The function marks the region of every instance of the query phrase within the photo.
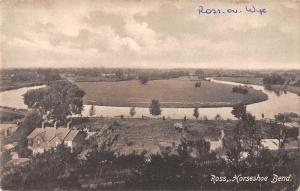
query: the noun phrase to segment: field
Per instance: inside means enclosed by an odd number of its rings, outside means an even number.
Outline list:
[[[0,122],[3,123],[16,121],[16,120],[24,117],[25,115],[25,113],[21,111],[9,108],[1,107],[0,108]]]
[[[124,119],[102,118],[90,118],[89,121],[80,126],[80,125],[76,127],[79,128],[87,127],[93,131],[100,132],[97,143],[110,139],[111,143],[111,149],[120,154],[123,155],[131,154],[132,152],[141,153],[145,151],[152,154],[160,153],[169,147],[173,153],[180,143],[183,137],[188,140],[195,141],[202,139],[216,141],[221,135],[221,128],[231,129],[234,122],[220,121],[221,122],[214,121],[186,120],[188,121],[177,120],[145,119]],[[184,132],[179,130],[174,127],[174,123],[181,123],[186,129]]]
[[[99,145],[107,140],[112,140],[109,145],[108,149],[112,150],[118,155],[126,155],[134,153],[136,154],[145,153],[146,157],[150,154],[158,154],[164,152],[168,152],[176,155],[178,146],[183,138],[184,137],[189,141],[196,141],[202,139],[214,141],[220,138],[222,128],[226,129],[225,136],[228,128],[231,130],[236,121],[208,121],[186,120],[188,121],[178,120],[144,119],[139,119],[129,118],[125,119],[109,118],[89,118],[87,122],[81,123],[72,127],[77,128],[88,128],[93,132],[97,132],[96,141]],[[116,182],[120,181],[124,181],[125,178],[133,175],[136,171],[133,171],[135,163],[127,162],[122,162],[122,165],[109,166],[110,170],[105,170],[100,174],[100,178],[95,176],[84,176],[80,178],[80,182],[85,185],[92,184],[103,184],[110,181]],[[179,130],[174,127],[174,123],[181,123],[187,128],[185,132]],[[88,146],[87,151],[91,148]]]
[[[212,107],[231,106],[240,103],[248,104],[262,101],[267,99],[267,96],[262,92],[250,89],[248,94],[233,93],[231,85],[220,84],[207,81],[201,81],[201,87],[195,88],[195,81],[192,81],[186,78],[176,78],[178,79],[162,80],[156,80],[150,81],[145,85],[140,84],[139,82],[134,80],[117,82],[84,82],[76,83],[79,87],[86,92],[84,99],[85,104],[91,104],[105,106],[130,107],[132,106],[141,107],[148,107],[152,99],[159,99],[162,107],[168,107],[172,108],[181,107]]]

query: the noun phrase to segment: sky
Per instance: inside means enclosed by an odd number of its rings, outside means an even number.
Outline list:
[[[98,0],[1,0],[0,5],[0,32],[1,38],[0,45],[0,63],[2,68],[51,67],[106,67],[171,68],[213,68],[246,69],[300,69],[300,0],[251,1],[243,0],[222,1],[210,0],[154,0],[148,1],[134,0],[112,1]],[[202,6],[206,9],[217,9],[226,10],[230,8],[244,11],[238,14],[198,14],[198,6]],[[267,13],[262,15],[258,13],[246,13],[244,10],[246,5],[266,9]]]

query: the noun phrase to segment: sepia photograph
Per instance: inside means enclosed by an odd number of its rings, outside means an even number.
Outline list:
[[[300,0],[92,0],[0,0],[0,190],[53,191],[140,190],[259,191],[300,191]]]

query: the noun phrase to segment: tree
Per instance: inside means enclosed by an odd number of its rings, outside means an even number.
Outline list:
[[[203,79],[205,77],[204,72],[203,70],[199,69],[195,71],[195,75],[199,78],[197,79]]]
[[[195,88],[201,87],[201,82],[196,82],[195,84]]]
[[[129,113],[132,118],[136,113],[135,108],[135,107],[131,107],[131,108]]]
[[[273,74],[271,75],[266,76],[263,78],[263,82],[266,86],[266,84],[284,84],[284,83],[286,79],[282,76],[278,74]]]
[[[275,118],[275,122],[278,122],[282,124],[283,125],[287,122],[291,121],[290,120],[290,117],[288,113],[280,113],[274,116]]]
[[[75,171],[79,164],[79,160],[77,158],[75,153],[71,153],[70,148],[68,148],[62,144],[58,146],[55,150],[53,149],[37,155],[32,158],[29,165],[23,167],[17,166],[8,169],[4,176],[1,177],[1,186],[8,190],[47,190],[56,188],[60,188],[63,190],[67,188],[72,190],[80,186],[78,180],[78,175]]]
[[[115,73],[117,79],[119,80],[123,80],[124,78],[124,71],[123,71],[119,69],[119,71],[118,69]]]
[[[146,75],[142,75],[138,77],[139,80],[141,84],[145,85],[149,80],[149,77]]]
[[[248,90],[247,87],[238,86],[234,86],[232,89],[233,94],[234,93],[247,94],[248,94]]]
[[[246,111],[246,107],[243,105],[238,105],[233,108],[232,113],[235,117],[239,119],[234,129],[234,143],[237,143],[236,144],[235,148],[231,148],[230,156],[235,155],[233,158],[234,158],[237,163],[237,161],[241,152],[244,151],[248,152],[249,156],[252,160],[255,156],[255,152],[259,150],[261,139],[261,133],[262,135],[261,127],[256,123],[255,116],[254,116]]]
[[[215,116],[215,120],[218,121],[222,120],[222,118],[220,114],[218,114]]]
[[[239,105],[234,106],[232,111],[231,113],[238,119],[242,119],[246,114],[246,106],[241,104],[237,104]]]
[[[194,108],[194,112],[193,115],[197,120],[199,116],[199,109],[198,108]]]
[[[58,71],[49,69],[50,70],[46,70],[42,72],[39,73],[42,73],[44,76],[44,82],[45,80],[48,84],[50,81],[61,80],[61,78]]]
[[[42,116],[38,111],[34,110],[29,110],[31,111],[28,111],[25,117],[20,124],[20,126],[15,133],[19,139],[18,141],[19,145],[19,150],[23,150],[23,149],[27,148],[27,141],[26,137],[37,127],[40,127],[42,122]]]
[[[271,122],[270,125],[271,129],[270,130],[270,135],[274,138],[278,140],[279,144],[280,149],[282,146],[283,148],[283,143],[286,141],[287,137],[287,132],[283,125],[284,124],[279,124],[275,121],[276,122]]]
[[[91,105],[89,112],[89,116],[94,116],[96,113],[95,106],[93,105]]]
[[[151,111],[149,112],[153,115],[160,115],[161,113],[160,103],[158,99],[152,99],[149,110]]]
[[[205,159],[208,155],[209,157],[210,147],[210,142],[205,141],[204,139],[201,139],[197,141],[193,144],[193,147],[195,147],[198,153],[199,157],[200,158]]]
[[[24,103],[30,108],[36,109],[42,114],[48,114],[49,118],[54,118],[52,119],[63,121],[61,122],[66,122],[66,116],[73,114],[80,114],[83,109],[83,101],[82,99],[85,94],[85,92],[77,87],[77,86],[69,81],[65,80],[56,81],[50,82],[46,88],[42,88],[28,91],[24,94]]]

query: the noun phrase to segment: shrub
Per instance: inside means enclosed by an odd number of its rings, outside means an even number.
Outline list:
[[[232,88],[232,92],[236,93],[247,94],[248,94],[248,89],[245,87],[240,86],[236,86]]]
[[[284,84],[285,80],[281,75],[277,74],[273,74],[271,75],[265,76],[263,79],[263,83],[266,84]]]
[[[136,113],[135,108],[135,107],[133,107],[131,108],[129,113],[132,118]]]
[[[160,115],[161,113],[160,103],[159,100],[155,99],[152,99],[149,110],[151,111],[149,112],[153,115]]]
[[[145,85],[149,80],[149,77],[145,75],[141,75],[143,76],[139,76],[138,78],[141,84]]]
[[[300,79],[296,81],[294,85],[295,86],[300,87]]]
[[[198,108],[194,108],[193,116],[197,119],[198,119],[199,115],[199,109]]]
[[[196,82],[195,84],[195,88],[200,87],[201,87],[201,82]]]

